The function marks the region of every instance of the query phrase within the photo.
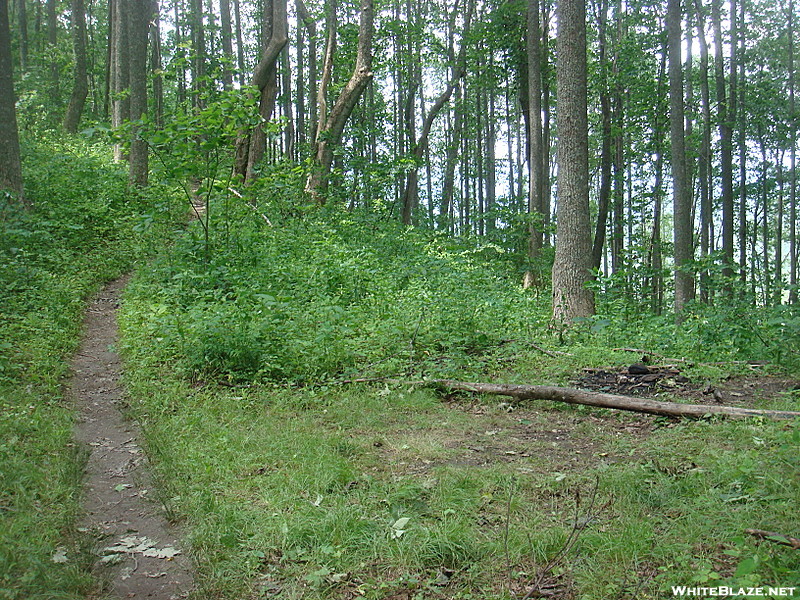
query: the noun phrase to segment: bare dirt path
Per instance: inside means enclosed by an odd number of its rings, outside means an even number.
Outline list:
[[[182,551],[177,534],[163,516],[144,453],[139,441],[141,437],[137,424],[123,415],[124,395],[120,382],[121,364],[115,348],[118,338],[116,313],[127,276],[109,283],[92,301],[86,314],[81,344],[72,364],[74,373],[68,385],[79,415],[75,431],[76,441],[87,446],[90,452],[84,480],[84,517],[81,525],[96,537],[97,573],[103,587],[91,598],[149,599],[170,600],[188,597],[194,586],[190,560]]]

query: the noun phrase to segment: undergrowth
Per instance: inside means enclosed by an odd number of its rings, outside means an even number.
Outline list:
[[[135,278],[128,290],[121,317],[133,410],[143,425],[161,484],[161,498],[174,518],[186,520],[202,583],[201,598],[520,598],[541,575],[549,590],[587,599],[666,598],[671,585],[794,585],[799,565],[792,549],[757,542],[742,533],[749,527],[791,532],[798,505],[797,426],[762,421],[673,423],[642,424],[637,418],[581,407],[517,407],[466,397],[442,397],[410,385],[346,383],[358,378],[447,376],[533,383],[566,383],[586,366],[622,365],[637,358],[616,348],[636,346],[684,359],[690,376],[720,378],[748,367],[720,361],[785,359],[769,341],[792,323],[770,321],[778,314],[751,310],[732,323],[723,315],[744,309],[734,303],[714,311],[696,307],[679,328],[665,317],[647,316],[610,304],[601,307],[602,315],[563,332],[549,330],[547,292],[520,289],[514,258],[495,247],[405,228],[365,213],[302,214],[303,208],[280,210],[269,202],[255,208],[242,204],[218,216],[208,241],[198,227]],[[585,525],[568,555],[553,564],[578,522]],[[796,408],[796,395],[762,400],[769,408]]]
[[[82,140],[40,134],[24,143],[25,191],[35,207],[27,213],[0,199],[0,410],[4,416],[0,422],[0,599],[82,598],[91,582],[86,561],[80,559],[79,549],[73,535],[83,458],[72,442],[73,411],[68,400],[63,397],[62,382],[68,371],[68,357],[76,347],[86,297],[103,282],[121,274],[158,245],[156,239],[175,215],[170,215],[167,204],[154,212],[152,201],[127,192],[125,171],[110,163],[108,148],[91,145]],[[57,548],[70,548],[67,562],[53,562]]]

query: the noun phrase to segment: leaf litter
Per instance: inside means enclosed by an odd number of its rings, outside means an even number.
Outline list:
[[[109,564],[115,564],[124,554],[133,555],[140,553],[142,556],[169,560],[182,552],[171,546],[166,546],[162,548],[158,548],[158,543],[144,536],[127,536],[122,538],[114,545],[106,547],[101,550],[101,562]]]

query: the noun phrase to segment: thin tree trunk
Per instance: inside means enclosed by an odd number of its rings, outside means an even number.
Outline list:
[[[600,186],[598,196],[598,213],[592,249],[592,268],[596,271],[600,269],[606,235],[611,189],[611,178],[612,160],[611,149],[612,127],[611,104],[609,89],[607,54],[606,23],[608,8],[608,0],[604,0],[600,3],[594,4],[597,22],[599,51],[598,66],[600,73],[600,101],[602,130],[601,135]],[[617,261],[612,261],[612,266]]]
[[[469,33],[475,5],[475,0],[470,0],[465,19],[464,29],[462,35],[462,41],[453,71],[453,76],[448,83],[445,89],[436,100],[424,119],[419,138],[409,140],[413,145],[411,150],[416,166],[408,171],[406,185],[403,196],[403,223],[407,225],[411,223],[412,208],[414,204],[418,189],[418,166],[421,162],[428,145],[428,140],[431,129],[436,118],[444,106],[449,100],[459,82],[466,73],[466,37]]]
[[[314,163],[306,185],[306,191],[320,204],[324,203],[335,149],[341,142],[345,125],[360,97],[372,79],[372,43],[374,28],[373,0],[361,0],[357,58],[354,71],[350,79],[341,92],[325,121],[324,127],[320,128],[321,135],[317,136]]]
[[[544,199],[546,180],[544,173],[548,166],[548,161],[545,157],[549,152],[546,145],[542,119],[543,69],[542,30],[539,0],[528,0],[526,18],[527,95],[528,117],[528,196],[527,209],[529,216],[527,257],[529,265],[523,279],[523,288],[538,286],[541,282],[539,261],[544,239],[544,232],[549,210]]]
[[[233,35],[231,17],[230,0],[220,0],[220,13],[222,57],[222,77],[224,88],[227,90],[231,89],[233,84],[233,76],[232,72],[235,62],[233,51],[232,39]]]
[[[130,85],[129,13],[131,8],[129,2],[119,0],[115,0],[113,25],[114,31],[113,39],[114,43],[112,64],[113,68],[112,107],[112,126],[116,128],[121,127],[124,122],[130,119],[130,96],[128,92]],[[116,160],[121,161],[125,158],[121,145],[117,144],[114,148],[114,155]]]
[[[258,90],[260,94],[259,110],[262,118],[266,121],[271,119],[277,95],[277,61],[288,40],[288,25],[286,11],[286,0],[269,0],[264,6],[264,35],[262,56],[254,72],[250,85]],[[244,177],[246,182],[250,182],[256,177],[256,167],[263,157],[266,140],[262,127],[258,126],[249,132],[243,132],[237,141],[235,168],[236,173]]]
[[[151,9],[152,18],[149,24],[150,30],[151,58],[151,71],[153,95],[153,112],[155,125],[159,128],[163,126],[164,104],[163,78],[161,74],[162,70],[162,61],[160,25],[160,4],[159,0],[152,0]]]
[[[58,26],[56,8],[56,0],[46,0],[47,24],[47,42],[49,61],[49,79],[51,100],[57,104],[60,90],[59,71],[57,45],[58,39],[57,32]]]
[[[233,0],[234,16],[234,22],[237,52],[238,80],[240,85],[244,85],[246,81],[246,68],[244,57],[244,50],[241,17],[239,0]]]
[[[789,304],[796,304],[798,299],[797,288],[797,262],[798,256],[796,240],[797,226],[797,206],[796,147],[797,141],[794,54],[794,2],[790,1],[787,4],[789,56],[789,80],[790,102],[789,113],[790,141],[790,168],[789,211]]]
[[[710,189],[711,167],[711,123],[710,94],[708,74],[709,64],[707,42],[705,36],[704,18],[701,0],[695,0],[695,8],[697,35],[700,48],[700,74],[702,119],[703,123],[701,141],[698,157],[698,176],[700,191],[700,256],[702,260],[709,256],[711,249],[710,230],[712,218],[712,206]],[[709,274],[707,269],[703,268],[700,272],[700,295],[702,302],[710,301],[709,284]]]
[[[10,191],[17,203],[25,207],[30,207],[24,195],[22,176],[19,140],[15,106],[16,102],[12,71],[11,39],[7,0],[0,0],[0,190]]]
[[[734,211],[732,161],[732,132],[731,115],[728,107],[733,98],[728,96],[725,79],[724,68],[724,55],[720,8],[721,0],[711,0],[712,18],[715,41],[715,71],[721,154],[720,170],[721,176],[722,231],[723,275],[726,279],[725,288],[729,293],[732,291],[730,282],[733,276],[734,236]]]
[[[20,34],[19,39],[20,61],[20,66],[22,73],[26,73],[28,64],[28,30],[26,0],[18,0],[18,14],[19,30]]]
[[[76,133],[79,125],[88,91],[87,59],[86,50],[86,34],[85,11],[83,0],[72,0],[72,21],[74,56],[75,61],[73,89],[63,123],[64,129],[70,133]]]

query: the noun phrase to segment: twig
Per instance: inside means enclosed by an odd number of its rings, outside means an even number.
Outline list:
[[[800,551],[800,539],[775,532],[771,532],[758,529],[745,529],[745,533],[763,540],[771,541],[778,544],[787,546]]]

